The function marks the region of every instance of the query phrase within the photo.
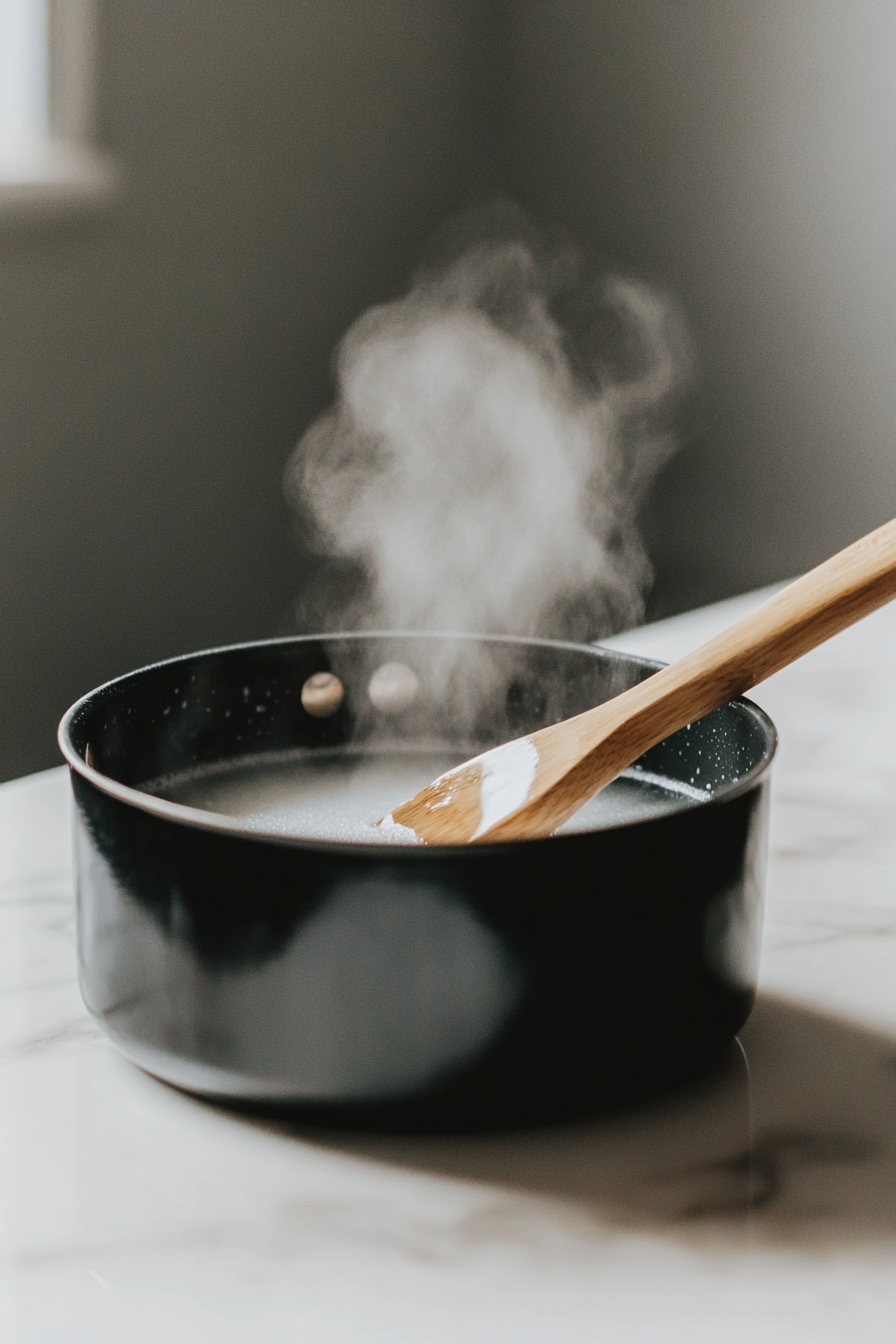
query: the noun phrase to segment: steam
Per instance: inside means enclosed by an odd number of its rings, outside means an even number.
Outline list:
[[[286,493],[322,561],[317,589],[311,584],[300,601],[298,621],[320,627],[442,630],[593,639],[641,620],[651,571],[638,527],[638,511],[649,483],[675,447],[667,423],[689,361],[681,319],[668,300],[636,280],[601,276],[569,248],[547,247],[520,217],[466,221],[421,273],[405,298],[370,309],[349,330],[337,352],[337,403],[307,430],[286,467]]]

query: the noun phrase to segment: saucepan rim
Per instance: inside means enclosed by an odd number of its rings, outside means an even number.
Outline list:
[[[656,671],[666,663],[600,645],[538,638],[446,631],[366,630],[324,632],[241,642],[192,651],[140,667],[101,684],[78,699],[61,719],[56,737],[61,751],[70,768],[100,791],[122,803],[178,825],[288,848],[395,859],[412,861],[437,854],[470,854],[471,846],[422,846],[326,840],[267,832],[240,823],[238,819],[164,799],[119,782],[89,764],[73,745],[72,730],[81,715],[99,698],[157,670],[214,656],[253,650],[341,640],[371,640],[451,639],[611,655],[613,659]],[[766,742],[759,760],[748,770],[720,786],[710,798],[682,810],[688,812],[725,803],[755,786],[770,767],[776,752],[778,739],[774,723],[761,707],[743,696],[725,703],[747,712],[762,728]],[[599,832],[574,832],[560,836],[479,844],[475,846],[476,854],[504,852],[521,845],[568,844]],[[651,824],[650,818],[619,823],[605,829],[613,831]]]

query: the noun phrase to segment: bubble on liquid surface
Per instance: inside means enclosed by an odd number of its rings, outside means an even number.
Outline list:
[[[306,711],[314,718],[328,718],[337,712],[344,698],[344,688],[340,679],[330,672],[323,671],[312,674],[305,682],[301,692],[301,702]]]
[[[370,700],[377,709],[386,714],[398,714],[410,706],[416,698],[419,690],[419,681],[413,670],[405,664],[397,662],[389,662],[378,668],[371,678],[368,689]]]

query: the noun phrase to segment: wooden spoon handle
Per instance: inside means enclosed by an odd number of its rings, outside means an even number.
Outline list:
[[[790,585],[715,637],[614,700],[581,716],[583,730],[587,719],[592,718],[595,746],[606,747],[608,730],[614,737],[611,714],[621,730],[629,722],[632,737],[616,743],[629,762],[653,744],[749,689],[896,596],[896,523],[895,519],[846,548]],[[634,752],[639,740],[645,745]]]
[[[896,523],[895,519],[834,556],[696,650],[604,704],[477,757],[438,779],[392,813],[393,820],[414,830],[427,843],[469,843],[550,835],[587,799],[658,742],[750,688],[896,596]]]

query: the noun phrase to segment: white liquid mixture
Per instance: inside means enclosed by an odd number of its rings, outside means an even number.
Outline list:
[[[340,748],[272,754],[158,780],[144,786],[146,791],[181,804],[228,816],[259,832],[341,842],[384,843],[414,843],[412,833],[402,828],[378,829],[375,823],[438,776],[473,755],[431,747],[409,748],[394,747],[364,750]],[[663,815],[707,800],[708,793],[675,781],[630,770],[594,797],[560,828],[560,833],[591,831]]]

